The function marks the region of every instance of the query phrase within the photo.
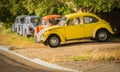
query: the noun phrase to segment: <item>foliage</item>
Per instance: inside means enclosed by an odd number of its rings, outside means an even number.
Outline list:
[[[12,23],[13,22],[15,17],[22,14],[27,14],[27,10],[23,7],[22,2],[25,0],[1,0],[0,5],[0,21],[4,22],[5,23]]]
[[[6,23],[3,23],[2,25],[2,29],[6,29],[11,28],[12,24],[8,23],[10,24]]]
[[[119,0],[1,0],[0,3],[0,21],[5,23],[9,23],[9,24],[13,23],[14,20],[16,16],[21,15],[34,15],[32,14],[36,15],[43,16],[51,14],[57,14],[64,15],[74,12],[74,8],[77,8],[78,11],[81,7],[84,11],[85,10],[89,12],[109,12],[116,7],[120,8],[120,3],[116,2]]]
[[[36,1],[30,0],[26,0],[24,3],[25,8],[28,10],[29,14],[35,14],[41,16],[43,16],[51,14],[59,14],[64,15],[72,12],[71,11],[68,7],[67,7],[65,3],[55,0],[34,0]]]
[[[97,13],[104,12],[109,12],[116,7],[118,7],[119,4],[118,3],[116,0],[73,0],[73,1],[79,10],[79,8],[81,8],[83,8],[81,9],[88,12],[92,12],[96,13],[97,11]]]

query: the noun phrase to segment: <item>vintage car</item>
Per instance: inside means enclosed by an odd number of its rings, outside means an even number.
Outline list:
[[[38,26],[34,28],[35,31],[34,36],[34,40],[35,42],[39,42],[39,38],[38,38],[40,33],[42,32],[42,29],[47,28],[51,26],[57,25],[57,24],[60,20],[62,17],[63,16],[57,15],[48,15],[46,16],[45,16],[41,18]]]
[[[16,32],[19,33],[20,31],[20,25],[24,23],[24,20],[27,15],[20,15],[16,17],[15,20],[14,24],[12,24],[12,32]]]
[[[26,19],[25,20],[24,24],[21,25],[19,34],[21,35],[30,36],[34,34],[34,29],[37,25],[38,27],[38,23],[40,19],[40,17],[38,16],[28,16],[24,18]]]
[[[114,32],[111,27],[109,23],[95,15],[95,14],[82,12],[81,13],[77,13],[66,15],[63,17],[62,18],[58,24],[59,25],[53,26],[48,28],[43,30],[43,31],[39,36],[41,42],[50,46],[50,47],[54,47],[52,48],[59,46],[61,42],[62,43],[70,40],[73,40],[87,38],[91,38],[95,39],[100,42],[104,42],[108,40],[110,34],[114,34]]]

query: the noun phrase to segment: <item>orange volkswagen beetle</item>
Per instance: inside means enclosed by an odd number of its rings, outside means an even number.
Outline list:
[[[34,35],[34,40],[35,42],[39,42],[39,38],[37,37],[39,37],[39,33],[41,33],[43,28],[47,28],[51,26],[56,25],[62,17],[61,15],[49,15],[45,16],[41,18],[38,26],[34,28],[34,32],[35,30]]]

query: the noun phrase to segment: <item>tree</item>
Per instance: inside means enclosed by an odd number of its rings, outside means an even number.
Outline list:
[[[9,21],[9,16],[11,16],[11,14],[9,10],[10,6],[9,4],[8,6],[9,1],[7,0],[4,0],[0,1],[0,21],[5,22]]]
[[[22,14],[28,14],[28,11],[24,8],[22,2],[23,4],[24,0],[1,0],[0,5],[0,21],[10,23],[12,23],[15,17]]]
[[[33,0],[35,1],[31,0],[26,0],[24,5],[27,10],[29,11],[29,14],[35,14],[41,16],[43,16],[51,14],[59,14],[64,15],[72,12],[71,11],[68,7],[67,7],[65,3],[58,0]]]
[[[80,8],[85,11],[88,12],[100,13],[101,12],[109,12],[120,4],[118,4],[118,1],[114,0],[71,0],[73,1],[73,4],[74,2],[78,9]]]
[[[88,12],[100,13],[101,12],[109,12],[116,7],[119,8],[120,8],[120,3],[117,2],[120,0],[1,0],[0,3],[0,21],[5,22],[13,22],[16,16],[24,14],[22,15],[34,15],[43,16],[51,14],[57,14],[64,15],[69,14],[73,12],[75,11],[73,10],[77,10],[81,9]]]

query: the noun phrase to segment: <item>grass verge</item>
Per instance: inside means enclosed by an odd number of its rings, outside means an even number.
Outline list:
[[[10,45],[11,47],[11,49],[22,48],[40,48],[45,46],[39,43],[35,43],[33,40],[33,37],[30,37],[28,38],[24,36],[21,36],[17,34],[12,32],[11,29],[12,28],[6,29],[2,29],[1,27],[0,32],[0,44],[5,45]]]
[[[120,61],[120,48],[117,48],[119,49],[108,51],[110,50],[106,51],[100,51],[96,53],[97,52],[89,52],[89,54],[87,53],[81,54],[83,55],[69,57],[68,59],[72,61],[92,61],[90,60],[95,61]]]

